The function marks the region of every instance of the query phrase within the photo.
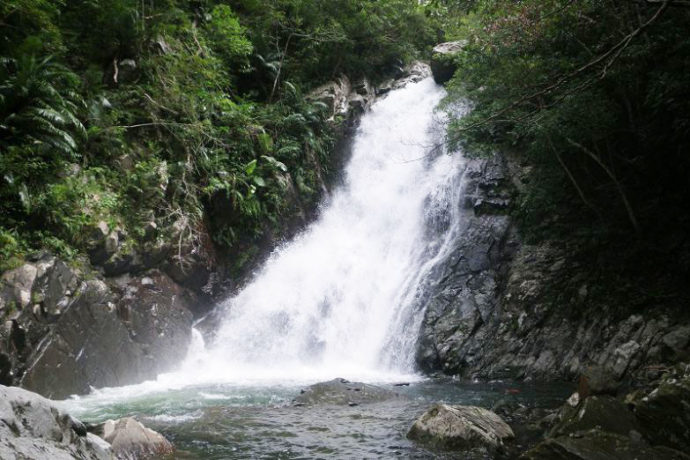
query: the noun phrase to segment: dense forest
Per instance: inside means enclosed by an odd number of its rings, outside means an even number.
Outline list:
[[[447,37],[464,41],[463,51],[456,56],[458,70],[449,85],[452,98],[468,98],[474,106],[470,115],[451,124],[449,142],[467,146],[469,152],[510,151],[531,167],[516,214],[526,239],[570,241],[569,249],[599,286],[602,295],[613,295],[613,302],[642,306],[683,303],[690,266],[689,222],[687,208],[690,179],[690,38],[687,33],[690,22],[690,9],[685,1],[481,1],[437,4],[438,15],[447,18]]]
[[[0,13],[0,119],[1,177],[0,266],[5,269],[16,265],[26,253],[44,247],[70,259],[87,250],[88,235],[101,221],[117,231],[127,247],[156,246],[156,240],[179,240],[187,252],[213,244],[224,250],[234,249],[240,260],[265,233],[284,228],[295,202],[285,189],[295,190],[298,202],[313,206],[319,197],[318,167],[328,167],[335,134],[323,104],[307,100],[305,94],[320,83],[340,74],[382,79],[433,43],[433,30],[422,7],[406,0],[381,2],[292,0],[219,2],[215,1],[79,1],[15,0],[3,3]],[[213,216],[205,212],[215,206],[221,210]]]
[[[449,85],[451,100],[466,98],[473,102],[473,112],[450,127],[448,141],[475,153],[494,150],[517,152],[535,167],[519,212],[527,232],[537,238],[578,229],[589,240],[649,240],[669,251],[686,247],[688,163],[690,38],[686,34],[690,9],[681,1],[428,1],[333,1],[285,0],[268,2],[160,1],[56,2],[36,0],[12,0],[2,5],[0,136],[2,267],[9,268],[29,251],[44,247],[71,258],[87,248],[85,235],[101,221],[119,230],[132,247],[157,238],[183,237],[197,247],[207,244],[248,250],[265,232],[280,229],[290,212],[285,187],[292,184],[303,202],[316,202],[320,196],[315,164],[328,165],[335,137],[322,105],[304,98],[310,89],[339,74],[382,79],[413,58],[424,58],[435,41],[465,40],[463,51],[454,56],[459,70]],[[214,219],[207,211],[221,194],[228,216]],[[687,269],[687,257],[677,262]],[[210,233],[213,243],[201,241]]]

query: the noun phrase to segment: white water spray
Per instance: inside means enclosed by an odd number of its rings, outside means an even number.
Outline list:
[[[93,395],[73,400],[71,408],[77,412],[93,405],[106,407],[118,401],[194,385],[201,387],[218,384],[231,387],[284,386],[299,385],[340,377],[372,383],[418,379],[414,372],[414,353],[423,311],[425,286],[434,281],[433,269],[444,260],[462,229],[460,202],[463,162],[461,155],[446,155],[438,148],[444,132],[443,115],[434,110],[446,92],[429,78],[390,93],[385,99],[376,102],[362,120],[355,136],[352,155],[344,172],[343,182],[323,207],[320,217],[294,240],[277,249],[247,287],[219,307],[225,311],[214,342],[207,344],[196,330],[185,360],[177,371],[161,375],[155,380],[132,386],[94,390]]]
[[[250,284],[234,297],[224,302],[225,315],[214,342],[202,353],[191,356],[181,371],[194,380],[208,381],[314,379],[340,376],[381,379],[387,376],[412,373],[414,346],[421,316],[416,301],[426,273],[443,254],[458,226],[455,200],[461,168],[459,156],[448,156],[433,148],[441,139],[443,125],[435,109],[445,92],[428,78],[397,91],[375,104],[363,118],[356,134],[351,158],[344,172],[344,181],[324,207],[319,218],[301,235],[275,252]]]

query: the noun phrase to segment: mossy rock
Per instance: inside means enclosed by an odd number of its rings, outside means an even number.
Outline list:
[[[561,421],[555,425],[550,434],[554,436],[567,435],[593,429],[598,429],[612,433],[628,436],[633,431],[639,432],[640,430],[634,415],[624,403],[611,396],[592,396],[582,401],[577,407],[573,408],[567,404],[561,412]]]
[[[576,436],[560,436],[546,440],[524,454],[520,459],[525,460],[655,460],[688,460],[690,456],[666,447],[651,447],[640,439],[602,431],[598,429],[594,429]]]
[[[452,78],[457,67],[455,56],[465,45],[465,41],[457,41],[453,42],[447,42],[436,45],[433,49],[430,65],[434,79],[438,84],[442,84],[448,81]]]
[[[512,430],[501,417],[493,412],[483,408],[474,406],[451,406],[443,404],[438,404],[433,406],[414,422],[406,437],[435,450],[468,450],[476,448],[485,448],[492,451],[501,450],[506,442],[515,438]]]
[[[690,451],[690,369],[686,369],[683,374],[672,374],[666,377],[657,388],[646,395],[639,395],[637,400],[633,402],[634,406],[634,411],[645,436],[654,444],[664,445],[685,451]]]

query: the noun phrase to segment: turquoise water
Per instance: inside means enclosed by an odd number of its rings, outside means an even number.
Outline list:
[[[475,405],[491,408],[499,401],[507,402],[515,407],[557,408],[573,389],[568,384],[528,384],[496,381],[479,383],[461,382],[450,379],[436,379],[411,383],[407,386],[381,385],[407,397],[357,406],[329,406],[295,407],[291,402],[303,387],[290,385],[284,386],[251,387],[231,385],[210,385],[147,393],[127,398],[118,395],[108,396],[107,392],[65,402],[71,412],[86,422],[99,422],[107,419],[133,415],[146,425],[162,433],[174,443],[177,449],[175,458],[188,459],[301,458],[444,458],[442,453],[428,451],[407,440],[405,435],[414,420],[435,402]]]

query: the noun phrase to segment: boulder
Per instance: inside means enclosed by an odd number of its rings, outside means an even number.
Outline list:
[[[620,384],[616,377],[611,369],[601,366],[594,365],[586,368],[580,376],[578,387],[578,392],[581,398],[586,398],[591,395],[598,395],[602,394],[615,395]]]
[[[647,393],[639,393],[630,399],[634,407],[634,412],[638,420],[644,435],[653,444],[665,445],[679,450],[690,451],[690,366],[683,365],[666,375],[657,388]]]
[[[670,351],[673,356],[682,359],[687,358],[690,353],[690,326],[685,326],[676,328],[664,335],[661,340],[664,347]]]
[[[109,420],[90,429],[92,432],[101,437],[112,446],[112,450],[116,459],[121,460],[129,460],[149,458],[172,454],[174,450],[173,446],[164,436],[157,432],[146,427],[132,417],[128,417],[115,420]]]
[[[17,308],[21,309],[27,306],[31,301],[31,293],[37,276],[38,270],[35,265],[27,263],[17,268],[4,273],[2,276],[2,287],[4,292],[3,297],[11,298],[7,303],[13,302]]]
[[[451,79],[457,67],[457,65],[454,58],[457,53],[462,50],[466,43],[465,41],[454,41],[438,44],[433,48],[431,60],[431,69],[434,79],[438,84],[442,84]]]
[[[639,428],[634,415],[624,403],[611,396],[601,395],[603,396],[591,396],[583,400],[575,407],[566,404],[562,409],[559,415],[560,420],[553,428],[550,434],[552,436],[568,435],[593,429],[597,429],[625,436],[629,436],[631,432],[639,432]]]
[[[483,447],[493,451],[502,449],[505,443],[515,437],[512,429],[495,413],[483,408],[472,406],[451,406],[438,403],[417,419],[407,434],[408,438],[435,449],[452,450],[479,448]]]
[[[400,397],[398,394],[392,391],[378,386],[357,382],[351,382],[342,378],[337,378],[330,381],[317,383],[306,388],[301,391],[300,395],[293,400],[294,405],[298,406],[309,405],[347,405],[354,406],[362,404],[378,402]]]
[[[595,429],[576,436],[562,436],[545,440],[526,453],[520,458],[526,460],[656,460],[686,460],[690,458],[687,454],[664,447],[651,447],[638,438],[619,435]]]
[[[0,457],[4,460],[36,459],[69,460],[77,458],[87,460],[104,460],[112,458],[110,445],[93,434],[87,433],[84,425],[59,409],[50,401],[36,394],[19,388],[0,386]]]

